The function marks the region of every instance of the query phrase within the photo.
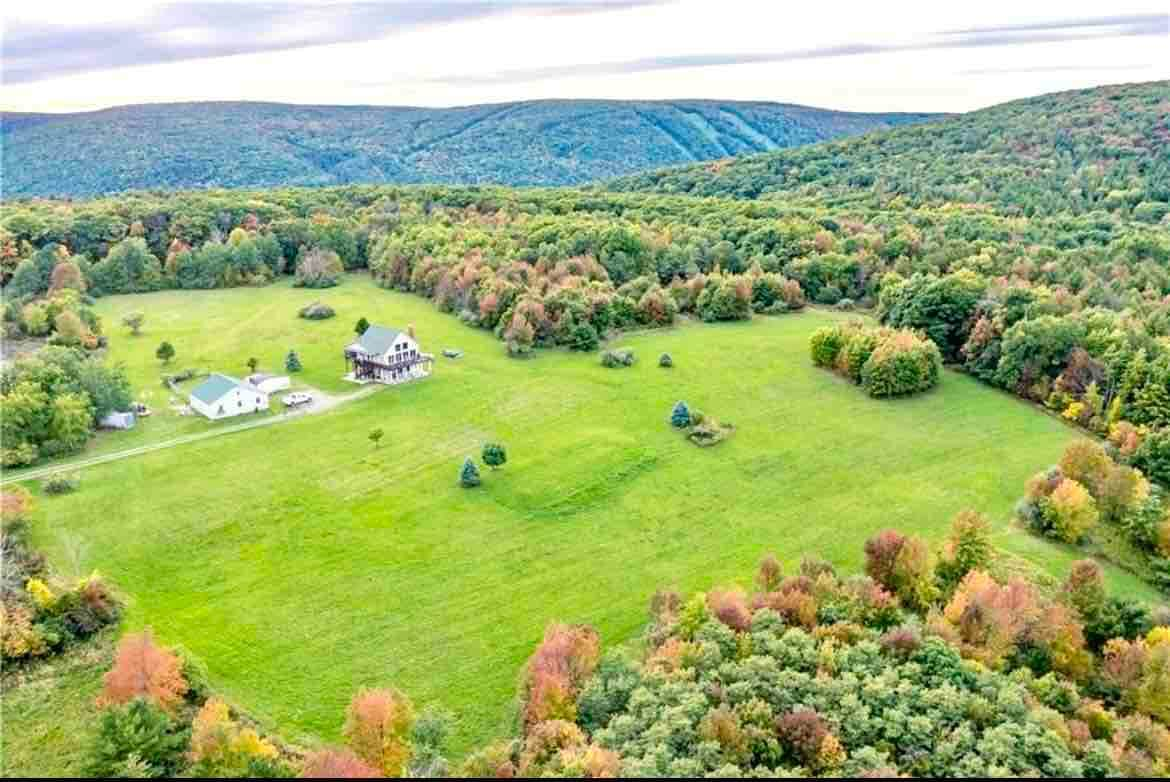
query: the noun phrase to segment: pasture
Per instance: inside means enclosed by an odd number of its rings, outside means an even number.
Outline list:
[[[958,510],[976,508],[995,520],[999,548],[1060,579],[1077,554],[1015,529],[1008,520],[1027,476],[1055,461],[1075,431],[1018,401],[950,371],[931,393],[907,400],[878,401],[808,361],[808,335],[840,314],[812,312],[724,325],[697,324],[627,336],[613,344],[634,348],[638,362],[628,369],[602,369],[596,355],[542,350],[534,360],[511,360],[492,334],[464,326],[421,298],[377,289],[364,277],[351,276],[338,289],[305,292],[280,283],[267,288],[165,293],[102,299],[97,308],[109,325],[133,308],[148,315],[143,337],[113,334],[111,359],[125,362],[137,387],[161,391],[154,351],[162,338],[175,343],[175,366],[243,373],[249,355],[276,370],[290,346],[298,350],[305,368],[299,381],[332,392],[346,391],[341,352],[359,316],[389,326],[415,325],[422,347],[438,356],[434,376],[319,414],[88,469],[77,494],[39,500],[35,540],[64,572],[98,569],[129,596],[129,626],[151,625],[165,643],[181,643],[205,661],[220,692],[296,740],[335,740],[351,693],[362,685],[395,685],[421,705],[438,704],[457,713],[456,755],[508,729],[519,668],[550,621],[589,622],[609,645],[638,636],[654,589],[670,585],[685,590],[748,580],[762,555],[772,550],[790,572],[804,554],[817,554],[850,571],[860,568],[863,540],[886,526],[940,540]],[[712,449],[696,448],[666,422],[677,399],[736,426],[734,437]],[[474,490],[457,486],[458,467],[488,439],[506,443],[510,461]],[[103,436],[99,449],[135,445],[171,431],[162,417],[132,433]],[[315,323],[296,318],[296,309],[319,297],[337,310],[339,317]],[[1137,579],[1110,568],[1112,588],[1137,596],[1154,597]],[[386,431],[379,449],[366,438],[374,426]],[[448,346],[466,351],[457,361],[438,355]],[[674,369],[657,367],[663,351],[674,356]]]

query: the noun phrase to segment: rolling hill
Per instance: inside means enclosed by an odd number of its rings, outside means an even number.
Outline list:
[[[1050,94],[1007,103],[931,123],[792,149],[633,175],[605,184],[611,189],[750,198],[775,197],[802,199],[830,205],[887,206],[897,198],[913,206],[936,203],[984,203],[1005,211],[1032,214],[1061,212],[1084,213],[1096,210],[1129,213],[1155,223],[1165,215],[1170,196],[1170,82],[1162,81]]]
[[[541,101],[448,108],[305,106],[265,103],[188,103],[127,106],[86,113],[56,115],[7,113],[3,115],[4,196],[87,196],[133,189],[309,185],[349,183],[495,183],[521,185],[579,184],[656,167],[789,147],[931,119],[937,114],[858,114],[776,103],[699,101],[646,102],[586,100],[582,101]]]

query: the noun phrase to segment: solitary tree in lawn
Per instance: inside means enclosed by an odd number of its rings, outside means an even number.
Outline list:
[[[490,468],[494,470],[505,464],[507,460],[506,448],[502,444],[496,443],[488,443],[484,445],[482,452],[482,459]]]
[[[368,329],[370,325],[368,320],[363,315],[357,322],[354,329],[355,333],[360,336]]]
[[[302,371],[302,366],[299,357],[294,349],[290,349],[286,355],[285,364],[286,371],[292,373]]]
[[[368,436],[375,448],[380,447],[380,441],[384,435],[384,429],[377,427],[371,430]]]
[[[138,336],[144,323],[145,317],[144,313],[140,312],[132,312],[127,314],[123,317],[122,322],[125,326],[129,328],[132,335]]]
[[[481,481],[479,471],[471,457],[467,457],[462,466],[460,472],[460,485],[465,488],[471,488],[480,485]]]
[[[258,366],[258,359],[254,357],[250,357],[246,363],[250,373],[255,373]]]
[[[690,412],[688,406],[684,401],[680,400],[676,404],[673,409],[670,417],[670,421],[673,426],[677,428],[686,428],[690,423]]]
[[[168,341],[163,341],[156,351],[156,357],[165,364],[168,364],[174,357],[176,353],[174,346]]]

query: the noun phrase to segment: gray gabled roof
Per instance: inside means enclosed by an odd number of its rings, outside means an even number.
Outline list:
[[[362,350],[368,354],[381,355],[391,348],[395,341],[402,332],[398,330],[376,325],[370,325],[357,341]]]
[[[203,402],[209,404],[213,403],[232,390],[242,385],[241,381],[226,375],[218,373],[212,373],[207,379],[192,390],[190,395]]]

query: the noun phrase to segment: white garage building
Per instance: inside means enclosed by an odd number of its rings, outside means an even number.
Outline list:
[[[269,395],[263,391],[232,377],[218,373],[214,373],[192,390],[189,397],[189,406],[207,418],[214,420],[267,410],[269,406]]]

